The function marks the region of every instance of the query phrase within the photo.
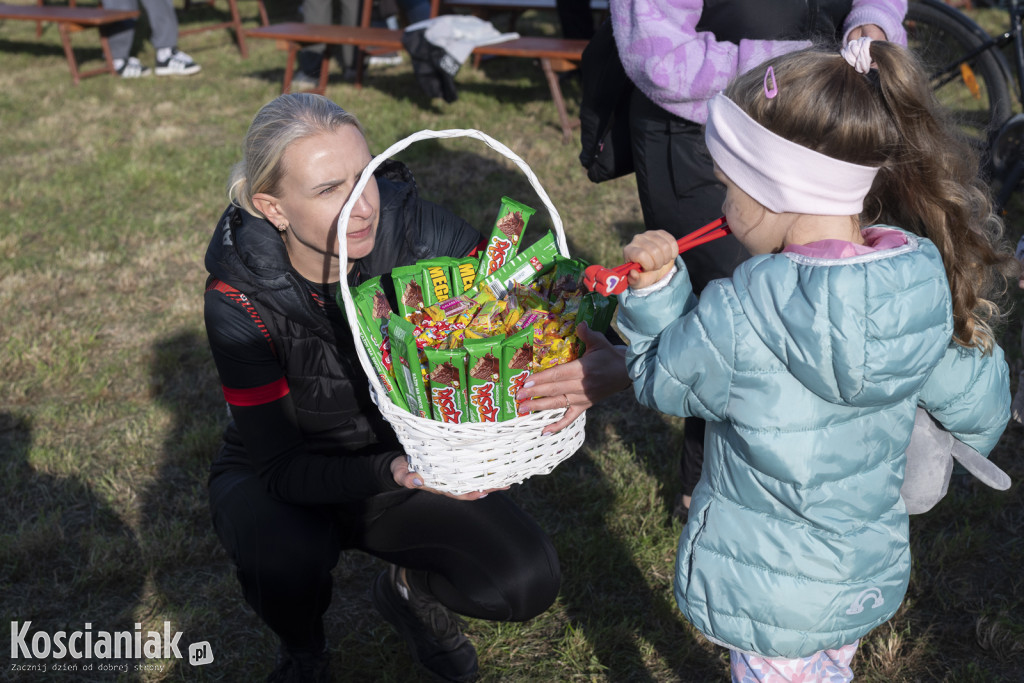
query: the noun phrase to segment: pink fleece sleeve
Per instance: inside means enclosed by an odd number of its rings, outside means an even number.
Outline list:
[[[903,46],[907,46],[907,37],[903,24],[908,5],[907,0],[853,0],[851,11],[844,22],[844,32],[843,43],[847,43],[847,37],[853,29],[868,24],[874,24],[880,27],[885,33],[888,40]]]
[[[712,96],[724,88],[733,77],[771,57],[809,46],[809,41],[763,41],[743,40],[739,45],[726,41],[718,41],[712,33],[695,31],[703,9],[703,0],[611,0],[610,7],[615,38],[626,73],[644,94],[667,111],[692,121],[704,123],[707,117],[706,102]]]
[[[698,123],[707,122],[706,102],[716,93],[724,89],[731,79],[770,58],[810,46],[810,41],[741,40],[739,44],[717,40],[713,33],[696,31],[703,9],[703,0],[609,0],[615,39],[625,71],[634,84],[654,103],[673,114]],[[906,45],[906,35],[901,24],[907,8],[907,0],[853,0],[851,12],[844,23],[844,36],[859,25],[877,24],[891,41]]]

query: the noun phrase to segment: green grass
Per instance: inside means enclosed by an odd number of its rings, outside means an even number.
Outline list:
[[[226,31],[184,36],[180,45],[204,66],[197,77],[124,82],[104,75],[72,85],[53,25],[38,39],[27,21],[0,24],[0,210],[0,616],[0,648],[6,651],[11,620],[51,633],[92,623],[94,630],[160,629],[166,620],[189,641],[209,640],[217,661],[200,669],[178,661],[151,661],[164,670],[138,673],[19,674],[0,669],[0,680],[260,681],[270,667],[277,642],[244,604],[229,560],[212,532],[204,483],[225,419],[223,400],[206,344],[202,320],[203,252],[225,203],[225,180],[251,116],[279,92],[285,56],[269,41],[250,41],[250,59],[241,59]],[[524,625],[469,622],[485,681],[717,681],[728,677],[725,651],[703,642],[677,612],[671,590],[673,559],[680,526],[671,520],[682,422],[638,407],[627,395],[590,411],[587,446],[551,474],[516,487],[512,495],[550,532],[560,554],[565,581],[555,606]],[[959,480],[937,510],[912,520],[915,566],[907,601],[896,618],[867,637],[854,664],[864,681],[1017,681],[1024,662],[1023,496],[1020,484],[1001,494]],[[364,89],[333,79],[327,95],[361,116],[375,153],[416,130],[476,127],[508,145],[534,169],[565,223],[571,253],[594,262],[617,263],[623,242],[643,227],[633,178],[591,185],[577,160],[578,141],[562,146],[556,113],[537,64],[491,60],[478,71],[468,64],[458,75],[460,100],[450,105],[424,99],[407,64],[370,72]],[[423,681],[392,629],[371,608],[366,589],[381,563],[364,555],[345,554],[335,570],[335,596],[326,618],[335,673],[341,681]],[[511,164],[474,140],[418,143],[403,154],[426,195],[485,227],[503,194],[537,203],[528,182]],[[993,457],[1018,483],[1024,476],[1020,426],[1011,425]],[[1018,348],[1020,317],[1013,316],[1004,336],[1014,379],[1022,364]],[[86,31],[73,39],[85,67],[99,62],[99,42]],[[518,23],[522,33],[552,32],[552,15],[533,14]],[[199,8],[183,15],[183,27],[220,17],[224,11]],[[1019,199],[1011,209],[1009,234],[1015,239],[1024,229]],[[290,4],[270,4],[273,20],[293,18]],[[564,85],[571,110],[578,104],[578,87]],[[140,58],[151,65],[153,48],[140,39]],[[241,2],[252,26],[254,3]]]

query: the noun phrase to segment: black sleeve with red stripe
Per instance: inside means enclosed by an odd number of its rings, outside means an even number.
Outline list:
[[[279,499],[302,504],[336,503],[357,500],[397,487],[390,473],[390,463],[399,453],[392,451],[351,453],[330,457],[309,453],[295,419],[294,406],[286,378],[264,327],[237,292],[211,287],[206,291],[204,313],[210,347],[235,424],[254,468],[266,485],[269,492]]]

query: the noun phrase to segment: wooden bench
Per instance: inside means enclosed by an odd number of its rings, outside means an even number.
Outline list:
[[[402,31],[383,28],[333,25],[313,25],[301,23],[283,23],[244,31],[249,38],[271,39],[286,43],[288,51],[282,93],[290,92],[297,54],[302,45],[324,43],[327,47],[324,52],[318,86],[311,91],[323,95],[327,85],[331,46],[354,45],[359,48],[381,48],[397,51],[405,50],[401,41]],[[546,37],[521,37],[510,41],[475,48],[472,54],[506,57],[536,59],[540,62],[559,116],[564,142],[570,142],[573,128],[579,123],[569,119],[557,74],[552,67],[551,60],[565,60],[578,64],[588,41]],[[361,60],[357,60],[357,87],[361,87]]]
[[[84,78],[105,73],[116,74],[107,37],[99,30],[105,66],[84,72],[80,71],[71,43],[70,34],[76,32],[92,28],[99,29],[106,25],[137,18],[140,14],[136,11],[108,10],[96,7],[43,6],[0,4],[0,20],[17,20],[55,23],[58,27],[63,48],[73,81],[76,85]]]

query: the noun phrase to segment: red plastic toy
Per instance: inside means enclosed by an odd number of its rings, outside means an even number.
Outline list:
[[[630,262],[613,268],[609,268],[598,265],[592,265],[587,267],[584,272],[584,284],[591,291],[595,291],[604,296],[616,295],[622,293],[628,287],[627,274],[634,270],[643,270],[638,263]],[[729,234],[730,230],[725,221],[725,217],[721,217],[678,240],[679,254],[686,251]]]

